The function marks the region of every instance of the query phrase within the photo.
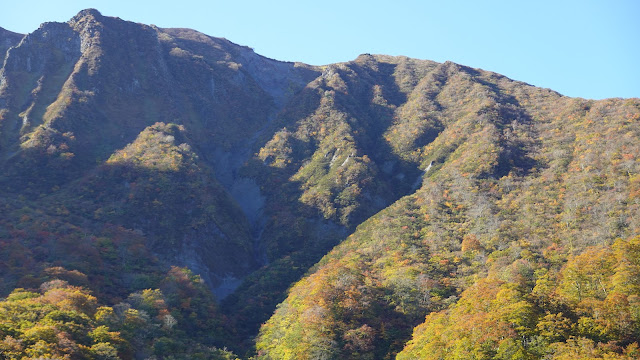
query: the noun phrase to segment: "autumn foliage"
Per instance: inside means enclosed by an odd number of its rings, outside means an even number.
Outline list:
[[[164,29],[107,17],[89,8],[65,23],[46,23],[25,37],[0,30],[0,201],[0,357],[11,359],[230,359],[238,355],[258,359],[392,359],[454,358],[463,359],[630,359],[639,357],[640,259],[640,100],[632,99],[591,100],[567,97],[480,69],[403,57],[363,54],[352,61],[321,66],[275,61],[254,53],[252,49],[186,29]]]

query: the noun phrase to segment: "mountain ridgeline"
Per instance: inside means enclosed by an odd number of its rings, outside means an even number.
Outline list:
[[[107,17],[90,8],[65,23],[45,23],[25,37],[0,28],[0,275],[0,352],[5,358],[132,359],[388,359],[516,359],[636,358],[640,357],[640,99],[589,100],[567,97],[489,72],[452,63],[365,54],[349,62],[320,66],[277,61],[255,54],[252,49],[188,29],[164,29]]]

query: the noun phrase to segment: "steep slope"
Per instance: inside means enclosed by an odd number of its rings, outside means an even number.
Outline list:
[[[61,202],[68,205],[74,215],[93,218],[95,209],[110,207],[119,214],[119,218],[97,218],[144,231],[151,249],[158,253],[173,254],[178,264],[188,264],[206,277],[211,288],[227,287],[217,293],[223,297],[236,286],[240,278],[257,266],[254,234],[261,223],[261,205],[246,195],[262,196],[256,184],[237,175],[237,170],[249,155],[256,135],[266,126],[277,109],[316,73],[308,66],[279,62],[261,57],[249,49],[187,29],[161,29],[103,16],[95,10],[84,10],[67,23],[46,23],[11,49],[0,73],[3,80],[0,89],[0,159],[3,169],[2,185],[5,189],[46,202]],[[230,242],[214,245],[225,249],[233,243],[240,244],[243,252],[231,256],[238,264],[218,261],[210,272],[215,257],[206,261],[194,249],[211,246],[220,239],[210,227],[211,218],[196,225],[191,219],[174,215],[178,203],[169,201],[166,206],[174,206],[160,212],[140,212],[138,207],[158,199],[138,199],[138,205],[104,204],[95,195],[76,191],[77,181],[87,183],[86,176],[108,177],[113,175],[97,168],[115,153],[148,146],[139,134],[157,122],[180,124],[189,130],[188,148],[200,161],[198,167],[215,167],[198,175],[214,186],[217,195],[210,197],[211,187],[190,187],[192,198],[207,199],[201,206],[215,208],[216,222],[226,229],[232,220],[248,228],[221,234]],[[159,148],[153,147],[140,162],[148,170],[147,179],[162,178],[164,196],[183,187],[182,179],[189,166],[175,167],[176,176],[163,176],[167,170],[144,162],[165,153],[151,154]],[[123,174],[89,184],[110,189]],[[162,196],[138,191],[137,196]],[[87,207],[70,204],[94,202]]]
[[[66,205],[71,212],[92,214],[93,221],[115,223],[142,233],[149,239],[148,246],[169,263],[190,268],[203,278],[217,296],[224,297],[232,290],[228,283],[246,276],[256,265],[253,254],[250,227],[241,210],[231,197],[215,179],[211,170],[193,151],[183,126],[158,123],[143,130],[135,141],[115,153],[94,173],[74,184],[74,195],[64,188],[51,197],[54,202]],[[84,199],[75,203],[74,197]]]
[[[436,138],[424,146],[409,148],[420,160],[425,171],[422,187],[414,194],[404,198],[360,225],[355,233],[329,253],[315,268],[313,273],[296,284],[270,320],[263,326],[257,344],[259,355],[266,358],[323,358],[387,358],[402,349],[412,330],[428,313],[446,308],[456,302],[460,293],[486,274],[526,287],[545,277],[547,273],[555,274],[566,260],[590,246],[609,247],[617,237],[626,238],[639,232],[637,190],[640,103],[637,99],[592,101],[566,98],[550,91],[531,87],[494,74],[445,63],[439,77],[427,75],[423,79],[426,88],[439,84],[437,92],[419,98],[421,102],[434,101],[423,115],[442,128]],[[511,323],[511,330],[533,340],[533,334],[518,331],[517,324]],[[398,116],[395,127],[411,121]],[[629,344],[626,340],[613,337],[622,345]],[[596,345],[603,339],[591,337]],[[542,314],[553,309],[542,307]],[[640,323],[629,325],[637,330]]]
[[[24,36],[24,35],[12,32],[7,30],[0,27],[0,58],[4,60],[7,50],[11,47],[17,45]]]
[[[290,283],[296,281],[310,267],[360,223],[395,200],[411,191],[419,178],[418,163],[414,155],[402,150],[394,151],[393,147],[405,140],[405,136],[397,136],[396,141],[390,143],[386,138],[387,134],[397,132],[394,126],[404,129],[413,125],[393,125],[394,112],[406,104],[410,94],[425,74],[440,70],[444,66],[433,62],[391,57],[376,57],[363,55],[352,62],[326,66],[320,76],[309,84],[284,108],[271,125],[259,142],[264,144],[255,157],[241,170],[260,184],[266,196],[265,212],[268,216],[262,237],[270,263],[251,277],[223,306],[233,320],[250,330],[243,335],[250,337],[260,323],[266,320]],[[411,140],[425,145],[438,129],[428,124]]]
[[[251,69],[245,70],[240,62],[240,57],[256,62],[271,63],[245,49],[220,39],[214,39],[190,30],[164,30],[102,16],[96,10],[85,10],[65,24],[45,23],[11,51],[4,69],[5,84],[0,92],[4,105],[2,118],[4,158],[26,158],[29,153],[60,144],[56,137],[57,133],[74,132],[79,150],[72,164],[85,167],[107,158],[115,150],[131,142],[142,129],[158,121],[189,125],[198,143],[228,149],[239,145],[265,125],[276,101],[282,101],[281,86],[300,86],[303,70],[297,71],[293,64],[281,64],[289,73],[279,74],[285,79],[277,83],[267,90],[277,95],[277,99],[269,95],[249,73]]]

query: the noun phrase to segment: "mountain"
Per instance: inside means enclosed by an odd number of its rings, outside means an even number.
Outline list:
[[[635,354],[638,336],[637,260],[634,255],[638,232],[638,129],[640,116],[639,99],[584,100],[564,97],[552,91],[529,86],[492,73],[448,63],[431,65],[414,84],[382,135],[394,152],[424,171],[418,189],[360,224],[355,232],[325,256],[305,278],[295,284],[269,321],[262,327],[257,342],[258,353],[265,358],[388,358],[400,352],[399,358],[544,358],[550,356],[612,356],[617,353]],[[371,67],[391,62],[385,57],[362,57],[344,66],[357,69],[366,58]],[[341,92],[357,99],[358,88],[349,87],[349,69],[339,76],[346,84]],[[397,67],[393,75],[396,85],[403,78]],[[414,339],[403,349],[416,325]],[[376,101],[374,84],[369,95]]]
[[[272,60],[254,53],[252,49],[188,29],[164,29],[107,17],[89,8],[65,23],[46,23],[26,37],[0,29],[3,63],[0,73],[0,275],[0,339],[0,352],[12,358],[61,357],[76,359],[235,358],[233,353],[265,359],[316,359],[441,358],[453,354],[461,358],[635,358],[640,336],[640,296],[638,252],[640,99],[591,100],[570,98],[493,73],[452,63],[365,54],[350,62],[318,66]]]

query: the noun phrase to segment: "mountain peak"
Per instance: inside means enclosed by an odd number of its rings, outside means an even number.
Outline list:
[[[81,11],[69,20],[68,24],[74,27],[79,24],[84,24],[100,22],[103,17],[101,13],[98,10],[91,8],[85,9]]]
[[[82,18],[88,16],[96,17],[100,17],[103,15],[96,9],[92,8],[88,8],[88,9],[81,10],[75,17],[76,18]]]

